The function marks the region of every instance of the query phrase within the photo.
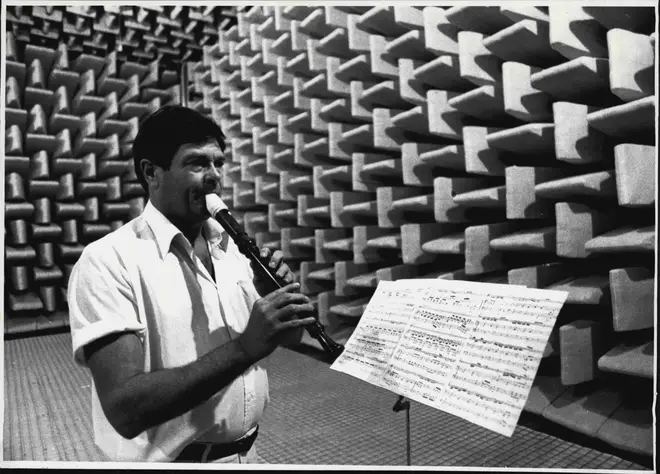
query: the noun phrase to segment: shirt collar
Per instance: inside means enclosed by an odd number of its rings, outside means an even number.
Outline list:
[[[184,244],[190,246],[189,242],[185,238],[182,232],[163,215],[149,200],[146,205],[142,214],[143,217],[152,231],[162,259],[169,251],[173,240],[180,235]],[[203,224],[201,228],[206,239],[213,249],[219,247],[226,252],[229,237],[227,233],[215,219],[209,218]],[[192,251],[192,247],[188,250]]]

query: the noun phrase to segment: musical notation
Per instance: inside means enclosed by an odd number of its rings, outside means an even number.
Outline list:
[[[558,313],[568,293],[492,284],[458,281],[421,279],[380,283],[343,353],[331,367],[419,402],[453,414],[507,436],[511,436],[526,400]]]

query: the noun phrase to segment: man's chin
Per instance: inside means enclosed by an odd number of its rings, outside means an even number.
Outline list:
[[[197,214],[201,217],[205,219],[211,216],[207,208],[205,199],[201,197],[201,199],[197,201]]]
[[[188,208],[188,215],[186,216],[188,221],[203,221],[209,218],[210,216],[206,206],[205,199],[203,198],[192,199]]]

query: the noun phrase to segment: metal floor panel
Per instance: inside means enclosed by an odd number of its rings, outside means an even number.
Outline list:
[[[269,371],[271,402],[263,419],[257,444],[260,455],[269,462],[278,464],[403,466],[406,462],[405,412],[394,413],[392,408],[397,398],[395,394],[347,375],[330,370],[328,364],[307,355],[285,349],[278,349],[264,362]],[[5,419],[3,448],[5,460],[58,461],[102,461],[102,456],[92,441],[92,427],[89,412],[90,376],[72,362],[70,333],[32,337],[5,341]],[[513,436],[508,438],[479,427],[457,417],[411,401],[412,464],[419,466],[442,466],[619,469],[646,469],[641,466],[612,455],[577,445],[519,425]]]

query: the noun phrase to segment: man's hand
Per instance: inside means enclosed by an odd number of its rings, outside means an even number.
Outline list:
[[[268,356],[279,344],[290,341],[292,335],[298,333],[304,325],[311,324],[317,320],[310,314],[314,309],[308,297],[298,292],[299,284],[293,283],[274,291],[255,302],[245,331],[239,336],[238,341],[249,357],[256,361]]]
[[[276,250],[272,255],[270,250],[265,248],[261,250],[260,255],[262,259],[269,259],[268,267],[275,272],[277,276],[284,280],[286,284],[292,283],[295,280],[294,275],[286,263],[283,262],[283,254],[280,250]],[[259,295],[263,297],[273,290],[272,283],[263,277],[259,271],[255,267],[255,263],[250,262],[254,275],[253,283]]]

